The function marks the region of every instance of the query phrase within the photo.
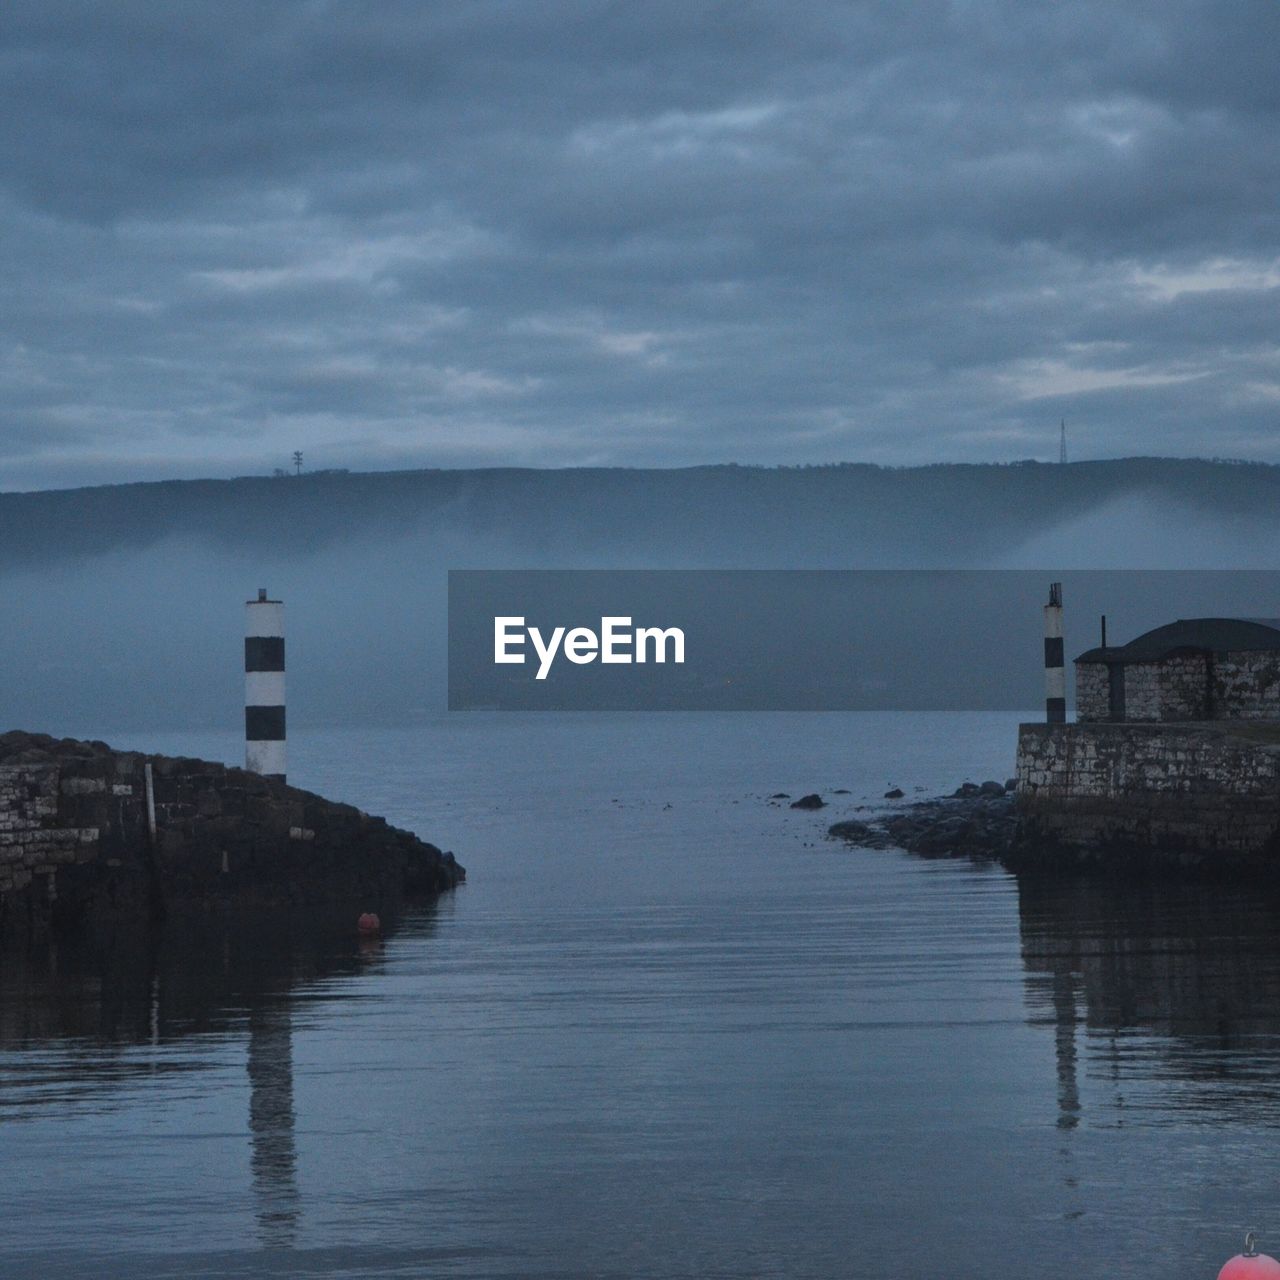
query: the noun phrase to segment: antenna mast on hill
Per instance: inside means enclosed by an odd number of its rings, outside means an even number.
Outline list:
[[[1066,464],[1068,460],[1067,444],[1067,440],[1065,424],[1065,419],[1062,419],[1060,426],[1060,449],[1059,464]]]

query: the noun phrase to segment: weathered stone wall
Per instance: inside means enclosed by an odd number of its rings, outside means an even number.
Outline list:
[[[37,876],[54,876],[58,867],[87,860],[94,856],[99,835],[98,827],[59,824],[59,802],[61,790],[61,768],[55,764],[0,765],[0,894],[23,889]],[[81,780],[68,778],[68,786],[73,792]]]
[[[1158,665],[1159,690],[1156,720],[1178,722],[1208,719],[1210,712],[1209,687],[1209,660],[1207,655],[1198,653],[1170,657]]]
[[[350,901],[358,911],[396,902],[406,894],[439,892],[459,883],[465,874],[451,855],[360,811],[262,777],[215,763],[111,751],[106,745],[11,732],[0,736],[0,927],[99,907],[161,911],[170,906]],[[151,762],[157,833],[152,840],[147,819],[145,765]]]
[[[1177,722],[1207,720],[1280,720],[1280,654],[1264,652],[1237,652],[1210,656],[1198,653],[1179,654],[1155,663],[1128,663],[1117,668],[1124,681],[1124,719],[1128,722]],[[1095,723],[1111,720],[1110,673],[1106,663],[1076,663],[1076,722]]]
[[[1131,663],[1124,666],[1124,703],[1126,720],[1141,722],[1160,721],[1161,717],[1160,696],[1161,692],[1160,665],[1155,663]]]
[[[1077,662],[1075,666],[1076,718],[1078,722],[1101,722],[1109,720],[1111,712],[1110,701],[1109,670],[1105,664],[1092,662],[1084,663]]]
[[[1280,720],[1280,654],[1264,652],[1230,653],[1219,655],[1214,659],[1212,681],[1215,718],[1269,720]]]
[[[1216,724],[1075,724],[1061,725],[1027,724],[1020,727],[1017,761],[1017,800],[1020,818],[1020,850],[1025,860],[1048,859],[1064,852],[1094,858],[1139,853],[1157,860],[1195,861],[1280,857],[1280,725],[1237,727]]]

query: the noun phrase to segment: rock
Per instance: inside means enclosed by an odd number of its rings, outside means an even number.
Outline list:
[[[980,795],[987,796],[998,797],[1004,795],[1006,790],[1005,786],[999,782],[994,780],[987,780],[982,783],[979,789]]]
[[[1003,859],[1012,849],[1017,829],[1017,816],[1014,799],[1001,788],[996,796],[973,784],[968,784],[971,790],[967,795],[920,801],[867,822],[850,821],[833,824],[828,833],[831,838],[842,839],[859,846],[877,848],[893,846],[927,857],[969,857],[979,859]]]
[[[953,798],[967,798],[977,796],[980,792],[980,788],[977,784],[970,782],[965,782],[951,794]]]
[[[852,793],[847,789],[840,788],[842,789],[835,789],[832,794],[841,795],[847,795]]]
[[[791,809],[807,810],[817,810],[825,807],[826,803],[819,794],[813,793],[808,795],[803,796],[790,804]]]
[[[894,800],[903,798],[904,792],[899,788],[895,787],[884,793],[884,798]]]
[[[1008,778],[1005,783],[1005,792],[1015,792],[1017,788],[1017,778]]]
[[[828,830],[829,837],[842,840],[850,844],[870,848],[883,847],[888,843],[885,832],[860,821],[846,820],[833,824]]]
[[[789,793],[775,793],[769,797],[772,800],[786,800],[790,799]]]

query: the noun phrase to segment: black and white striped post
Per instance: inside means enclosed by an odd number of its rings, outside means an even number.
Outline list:
[[[282,602],[268,599],[266,589],[259,589],[257,600],[246,602],[245,665],[245,726],[247,770],[284,781],[286,774],[284,615]]]
[[[1066,692],[1063,626],[1062,583],[1052,583],[1050,587],[1049,602],[1044,608],[1045,635],[1046,723],[1059,724],[1066,722]]]

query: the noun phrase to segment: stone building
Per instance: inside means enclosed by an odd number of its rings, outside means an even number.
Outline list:
[[[1201,618],[1181,620],[1153,629],[1124,645],[1093,648],[1076,658],[1076,718],[1078,723],[1123,723],[1258,720],[1280,720],[1280,619]]]
[[[1017,757],[1018,857],[1028,866],[1059,861],[1115,866],[1219,869],[1242,864],[1280,872],[1280,619],[1183,619],[1152,630],[1124,645],[1093,648],[1076,658],[1076,723],[1031,723],[1020,726]]]

